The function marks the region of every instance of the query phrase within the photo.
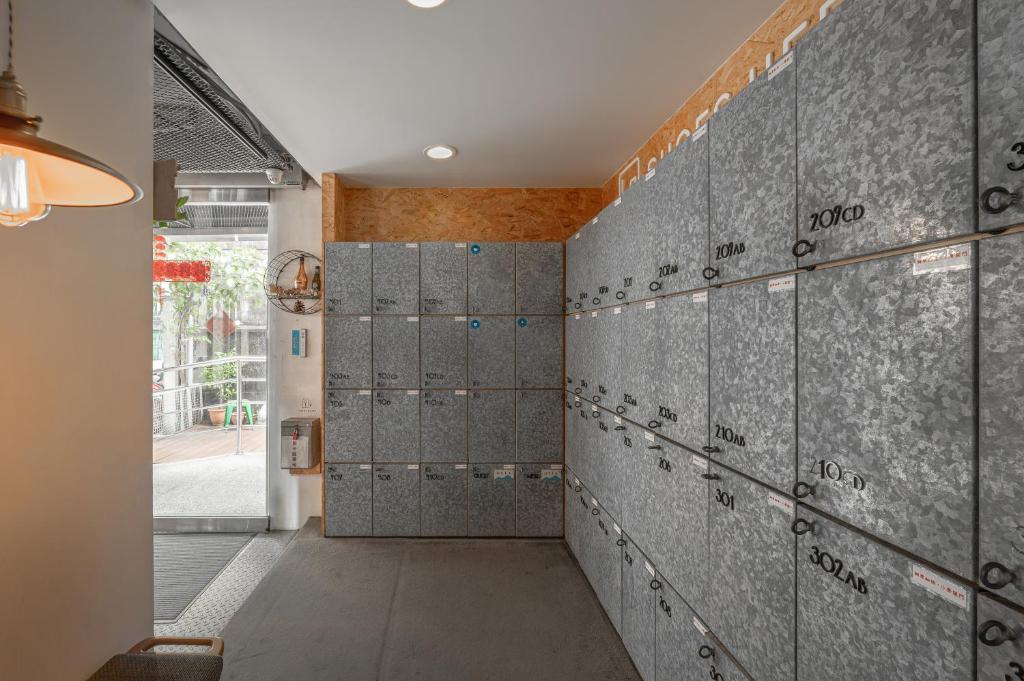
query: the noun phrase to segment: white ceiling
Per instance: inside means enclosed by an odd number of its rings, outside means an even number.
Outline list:
[[[402,0],[156,0],[157,6],[259,118],[313,176],[336,170],[350,185],[421,187],[581,187],[602,185],[677,108],[778,6],[782,0],[450,0],[436,10],[416,9]],[[444,163],[427,160],[421,150],[437,142],[458,147],[458,158]]]

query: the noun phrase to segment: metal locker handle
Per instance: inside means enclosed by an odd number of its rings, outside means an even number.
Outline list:
[[[792,495],[798,499],[802,499],[815,494],[815,486],[809,484],[801,481],[799,481],[793,486]]]
[[[657,420],[650,420],[647,425],[649,426],[647,427],[653,430],[653,429],[657,429],[661,427],[663,423]]]
[[[979,625],[978,634],[978,639],[982,644],[993,647],[999,646],[1006,642],[1016,640],[1017,634],[1011,629],[1001,622],[994,620],[990,620]]]
[[[719,276],[719,270],[711,267],[707,267],[702,271],[702,275],[705,280],[710,281]]]
[[[704,659],[709,659],[714,658],[715,654],[715,650],[711,647],[705,644],[700,646],[698,653],[699,656]]]
[[[614,430],[617,431],[622,431],[627,429],[625,428],[627,427],[619,425],[621,426],[615,426]]]
[[[600,513],[599,509],[595,508],[591,509],[592,515],[596,516],[600,514]]]
[[[626,412],[626,408],[625,407],[620,405],[616,407],[616,413],[620,415],[624,414]]]
[[[655,292],[659,291],[662,287],[661,282],[657,281],[652,281],[649,285],[650,291]]]
[[[595,395],[593,396],[592,397],[592,401],[596,404],[601,402],[601,396],[599,395]]]
[[[720,478],[721,477],[717,474],[713,473],[705,473],[701,475],[702,478],[708,480],[719,480]]]
[[[814,527],[814,523],[801,518],[797,518],[791,525],[791,530],[795,535],[800,536],[809,533],[809,532],[813,534]]]
[[[1001,589],[1015,581],[1015,574],[1003,564],[993,561],[985,564],[981,567],[980,574],[980,581],[987,588],[995,590]],[[997,577],[993,579],[991,573],[995,573]]]
[[[601,299],[597,297],[594,297],[592,300],[592,304],[596,305],[600,305],[601,303]]]
[[[621,547],[626,545],[627,542],[623,539],[622,540],[621,538],[617,540],[616,544]]]
[[[995,215],[1001,214],[1020,201],[1020,193],[1010,191],[1006,187],[996,186],[988,189],[981,195],[981,206],[983,211],[990,214]],[[993,204],[993,199],[997,200]]]
[[[625,292],[620,290],[616,292],[616,299],[621,300],[625,298]]]
[[[575,310],[576,309],[580,309],[582,307],[582,303],[581,302],[576,302],[574,305]]]
[[[817,247],[817,241],[799,240],[794,245],[792,249],[793,255],[798,258],[803,257],[815,251]]]
[[[702,449],[705,453],[718,453],[722,450],[717,446],[710,445],[712,446],[703,446]]]
[[[660,589],[662,585],[660,581],[656,579],[652,579],[650,583],[650,588],[653,590],[658,590]]]

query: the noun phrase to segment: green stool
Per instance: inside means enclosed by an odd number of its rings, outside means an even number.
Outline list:
[[[237,407],[237,401],[229,401],[226,405],[226,410],[224,422],[224,428],[226,429],[230,428],[233,413]],[[254,424],[253,414],[251,404],[248,400],[243,400],[242,405],[245,415],[242,417],[243,425],[246,417],[250,426]]]

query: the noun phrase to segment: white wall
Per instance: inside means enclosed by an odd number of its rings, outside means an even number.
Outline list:
[[[310,515],[321,515],[321,476],[294,476],[279,467],[280,455],[279,423],[282,419],[294,416],[321,417],[322,401],[322,315],[293,315],[270,305],[268,337],[268,374],[270,378],[271,397],[268,412],[269,499],[268,504],[273,529],[297,529]],[[276,190],[271,192],[269,250],[271,258],[286,250],[301,250],[321,256],[322,247],[321,189],[311,181],[304,192],[296,189]],[[308,356],[304,358],[291,357],[291,329],[307,329]]]
[[[130,207],[94,209],[55,209],[48,219],[20,229],[0,229],[0,490],[0,678],[22,681],[87,679],[108,657],[152,633],[152,500],[150,423],[151,207],[147,200]],[[152,167],[152,9],[148,0],[16,0],[15,70],[28,92],[31,112],[44,116],[42,135],[96,157],[123,172],[148,192]]]

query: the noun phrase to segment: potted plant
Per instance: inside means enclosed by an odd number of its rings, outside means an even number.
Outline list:
[[[204,383],[217,383],[213,386],[218,398],[218,406],[206,408],[212,425],[223,426],[225,422],[226,404],[236,397],[236,386],[235,382],[237,366],[235,362],[225,362],[227,363],[206,366],[201,369],[202,376]],[[216,352],[217,359],[233,357],[236,352]],[[232,424],[234,424],[240,412],[236,409],[232,417]]]

